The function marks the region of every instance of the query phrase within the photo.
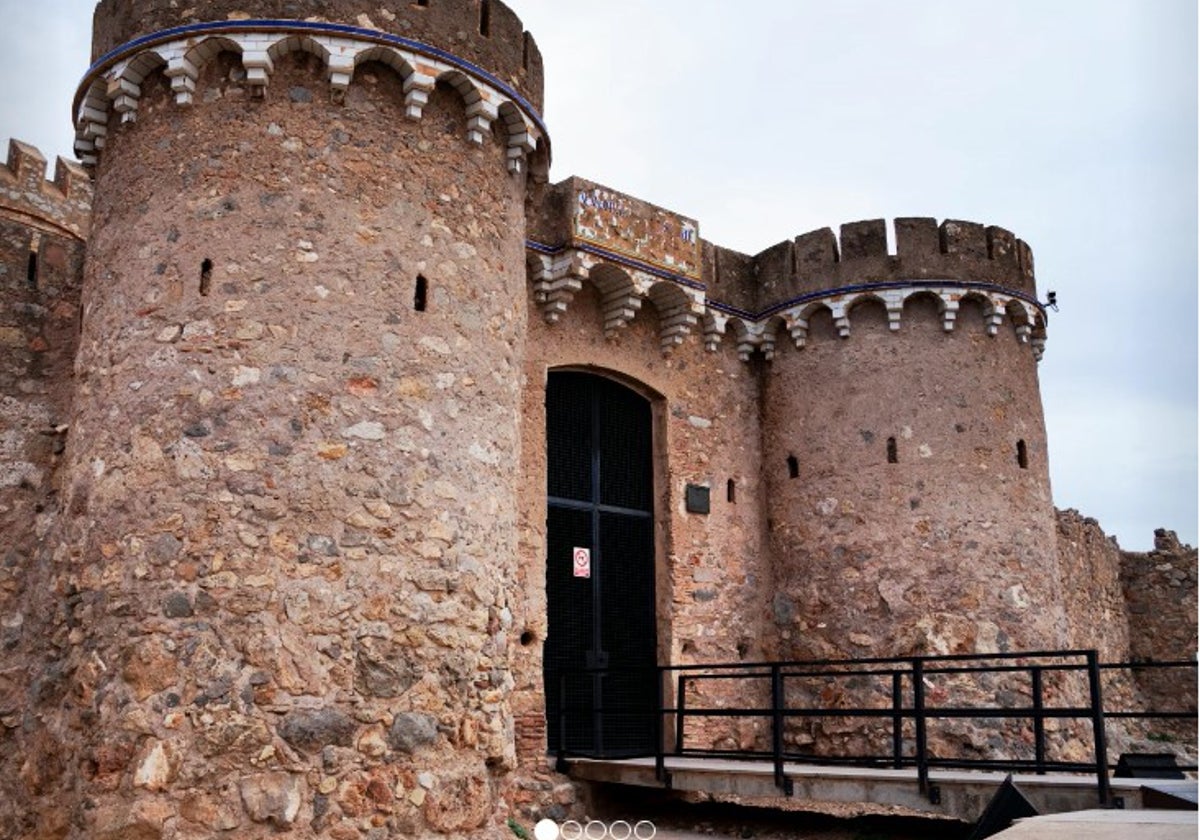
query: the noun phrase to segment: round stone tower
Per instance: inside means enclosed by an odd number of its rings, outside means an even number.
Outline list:
[[[1065,643],[1056,541],[1037,368],[1045,337],[1044,311],[1038,302],[1029,247],[1005,230],[962,222],[899,218],[895,224],[897,254],[889,255],[884,220],[844,225],[839,239],[827,228],[790,242],[791,283],[767,291],[787,301],[785,322],[798,348],[779,349],[764,379],[764,470],[768,483],[768,517],[778,585],[775,607],[784,658],[815,659],[1056,649]]]
[[[26,569],[37,539],[39,513],[52,503],[52,473],[61,453],[70,407],[71,369],[75,348],[80,269],[83,261],[91,201],[91,182],[83,168],[59,157],[52,182],[46,180],[46,158],[30,145],[14,140],[9,143],[7,165],[0,164],[0,451],[6,467],[0,479],[0,532],[5,535],[4,555],[0,555],[0,613],[21,626],[24,610],[5,605],[17,588],[18,569]],[[0,696],[6,694],[0,677]]]
[[[76,402],[68,449],[67,522],[56,561],[71,613],[67,622],[75,685],[59,735],[69,763],[84,768],[70,819],[71,837],[256,837],[283,830],[299,836],[493,836],[506,811],[502,781],[515,759],[508,690],[510,595],[515,577],[519,393],[525,341],[525,193],[527,180],[548,168],[539,53],[513,12],[497,0],[437,0],[381,6],[367,0],[201,0],[103,0],[95,13],[94,62],[77,97],[78,152],[95,170],[95,213],[85,272]]]
[[[45,651],[44,621],[56,611],[42,608],[54,599],[48,564],[42,562],[43,540],[57,511],[61,459],[70,417],[73,362],[76,348],[81,271],[90,212],[91,182],[80,166],[58,159],[52,182],[46,180],[46,158],[33,147],[15,140],[9,143],[7,165],[0,164],[0,535],[0,747],[0,837],[25,836],[40,768],[24,759],[36,746],[42,691],[53,682],[59,653]]]

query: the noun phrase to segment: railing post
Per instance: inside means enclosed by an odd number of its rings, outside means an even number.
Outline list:
[[[924,666],[922,658],[912,659],[912,674],[914,690],[914,713],[915,723],[916,757],[919,790],[923,794],[929,794],[929,774],[927,750],[927,738],[925,708]]]
[[[1036,773],[1041,776],[1046,774],[1045,762],[1046,756],[1045,741],[1043,674],[1043,668],[1039,666],[1033,666],[1031,670],[1032,684],[1032,699],[1033,705]]]
[[[902,712],[903,706],[903,677],[901,671],[895,671],[892,675],[893,734],[893,761],[895,769],[901,769],[903,765],[903,716]]]
[[[1086,653],[1089,684],[1090,706],[1094,737],[1096,770],[1098,782],[1098,794],[1102,807],[1110,807],[1112,798],[1108,770],[1107,747],[1100,671],[1097,651],[1091,650]]]
[[[687,677],[681,673],[677,679],[675,731],[675,744],[674,751],[676,755],[682,755],[684,743],[685,729],[686,693]]]
[[[654,726],[656,746],[655,765],[656,779],[661,783],[666,783],[667,777],[665,766],[665,734],[664,717],[666,713],[664,699],[664,680],[666,676],[665,668],[657,667],[654,672],[656,680],[656,712],[654,716],[655,725]]]
[[[774,769],[774,778],[776,786],[790,796],[790,784],[784,773],[783,748],[784,704],[784,694],[782,672],[779,664],[771,664],[773,730],[772,735],[772,753]]]
[[[559,673],[559,735],[556,753],[556,771],[565,774],[568,770],[566,759],[567,719],[567,674],[565,670]]]

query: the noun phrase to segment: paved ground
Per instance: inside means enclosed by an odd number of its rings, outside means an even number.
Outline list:
[[[1194,811],[1111,810],[1107,811],[1087,811],[1033,818],[1021,821],[1012,828],[993,836],[995,840],[1196,840],[1198,828],[1198,814]]]
[[[824,812],[811,811],[793,804],[786,810],[757,806],[752,803],[677,801],[663,801],[661,797],[638,795],[640,788],[622,788],[623,794],[596,803],[596,818],[612,821],[622,819],[632,824],[639,820],[652,821],[657,830],[656,840],[965,840],[972,828],[956,821],[919,818],[880,808],[876,814],[863,814],[844,806],[832,806]],[[642,828],[643,838],[649,832]]]
[[[670,794],[647,788],[594,785],[593,817],[610,822],[623,819],[629,826],[644,819],[655,826],[654,840],[967,840],[974,827],[955,820],[934,819],[893,808],[877,806],[867,814],[858,806],[754,800],[716,801],[698,795]],[[996,840],[1196,840],[1198,833],[1198,811],[1091,810],[1032,818],[996,836]],[[643,823],[636,838],[631,833],[628,840],[646,840],[650,833]]]
[[[894,817],[845,819],[804,812],[785,815],[759,813],[754,809],[723,808],[694,810],[689,807],[672,814],[671,809],[642,815],[653,820],[654,829],[642,822],[638,827],[637,840],[648,840],[654,830],[654,840],[811,840],[922,840],[966,838],[971,830],[958,824],[938,823]],[[1198,835],[1197,812],[1177,811],[1117,811],[1078,812],[1029,819],[996,836],[994,840],[1194,840]],[[625,837],[631,828],[626,827],[618,837]]]
[[[939,804],[935,806],[920,792],[916,768],[897,769],[878,767],[830,766],[787,763],[783,769],[794,786],[794,800],[800,802],[843,803],[846,808],[863,812],[883,808],[899,808],[931,818],[951,817],[974,823],[1009,775],[1005,773],[935,768],[929,778],[940,790]],[[753,796],[772,807],[782,807],[788,800],[780,795],[774,779],[774,767],[770,761],[732,761],[706,758],[667,756],[666,763],[675,791],[685,791],[702,797],[729,798],[734,790],[741,797]],[[1046,813],[1094,808],[1098,801],[1095,777],[1089,774],[1013,774],[1010,778],[1039,812]],[[573,777],[627,788],[638,787],[662,790],[655,776],[653,758],[618,760],[572,759]],[[1139,780],[1111,779],[1112,792],[1135,807],[1141,803],[1141,784]]]

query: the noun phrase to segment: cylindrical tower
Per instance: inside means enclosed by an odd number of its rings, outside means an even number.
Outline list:
[[[9,143],[7,165],[0,165],[0,456],[5,467],[0,480],[0,533],[4,533],[8,562],[0,562],[0,615],[20,617],[22,609],[6,609],[4,599],[16,590],[17,568],[26,568],[37,540],[36,523],[52,492],[50,476],[62,446],[62,434],[69,419],[71,374],[77,332],[79,289],[90,212],[91,186],[87,173],[78,165],[58,159],[53,182],[46,180],[46,158],[30,145],[14,140]]]
[[[53,612],[44,606],[54,601],[41,543],[58,508],[61,455],[70,418],[72,365],[76,350],[80,284],[90,212],[91,186],[87,173],[79,166],[59,158],[52,183],[46,180],[46,158],[30,145],[14,140],[9,143],[7,165],[0,165],[0,534],[4,535],[0,548],[0,837],[23,836],[36,809],[31,804],[42,768],[25,760],[36,747],[41,689],[54,681],[57,653],[45,651],[45,622]]]
[[[897,255],[889,256],[883,220],[846,225],[839,239],[827,228],[790,242],[790,278],[766,284],[764,292],[785,303],[778,307],[797,346],[778,349],[764,380],[764,468],[768,484],[769,526],[778,586],[775,608],[784,658],[819,659],[1056,649],[1066,642],[1057,570],[1056,537],[1036,364],[1045,340],[1044,310],[1037,301],[1030,249],[1005,230],[960,222],[902,218],[895,223]]]
[[[67,622],[75,687],[59,738],[82,772],[71,837],[259,837],[285,828],[297,836],[490,836],[505,810],[500,783],[515,755],[508,707],[509,598],[515,573],[519,390],[525,339],[524,199],[528,173],[546,170],[548,150],[540,117],[541,57],[515,15],[497,0],[431,0],[388,8],[362,0],[167,3],[163,0],[104,0],[97,9],[94,60],[77,100],[80,155],[95,165],[96,209],[86,268],[77,397],[69,447],[68,520],[56,561],[73,596]]]

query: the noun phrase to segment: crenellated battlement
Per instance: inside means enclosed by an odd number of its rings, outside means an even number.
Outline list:
[[[252,7],[255,19],[279,21],[290,20],[351,26],[415,40],[484,69],[517,90],[539,112],[543,105],[543,61],[536,43],[515,12],[499,0],[415,0],[387,5],[369,0],[256,0]],[[208,0],[185,4],[160,0],[101,0],[95,11],[92,61],[98,63],[130,42],[157,32],[208,22],[235,22],[249,19],[245,0]]]
[[[780,243],[754,257],[754,270],[758,287],[756,301],[760,310],[769,310],[822,291],[883,282],[951,279],[1000,287],[1031,299],[1037,299],[1032,251],[1026,243],[1004,228],[950,219],[938,224],[934,218],[899,218],[894,221],[895,253],[889,251],[887,221],[879,219],[842,224],[839,235],[826,227]]]
[[[646,299],[653,300],[662,320],[662,347],[668,353],[692,330],[702,326],[707,349],[716,350],[724,336],[732,335],[744,361],[756,352],[773,359],[777,344],[789,336],[799,349],[807,344],[811,319],[827,310],[841,338],[851,337],[854,309],[867,302],[883,304],[891,330],[899,331],[907,301],[921,295],[935,300],[944,331],[955,330],[961,305],[971,299],[980,305],[988,335],[997,336],[1005,321],[1040,360],[1045,344],[1045,311],[1037,299],[1031,248],[1006,229],[955,220],[939,223],[933,218],[895,219],[895,253],[889,251],[887,221],[880,219],[844,224],[837,235],[828,227],[784,241],[752,257],[699,239],[698,222],[576,177],[548,189],[531,227],[530,266],[535,298],[549,324],[559,319],[587,280],[601,293],[605,333],[611,337],[636,317]]]
[[[92,180],[82,165],[57,157],[52,181],[46,179],[47,159],[37,148],[12,138],[9,143],[7,163],[0,166],[0,215],[7,215],[28,226],[66,234],[81,239],[86,237],[90,223],[92,200]]]
[[[467,119],[466,140],[481,146],[497,126],[506,138],[508,169],[514,173],[528,172],[542,181],[549,168],[549,138],[539,113],[542,91],[540,54],[517,17],[496,0],[428,0],[399,14],[380,8],[360,10],[357,3],[317,3],[305,19],[286,19],[291,6],[268,3],[267,16],[251,19],[216,2],[180,14],[152,3],[113,1],[97,9],[96,60],[81,84],[75,100],[76,150],[84,164],[95,165],[110,136],[114,111],[123,123],[136,122],[145,80],[159,72],[169,80],[177,105],[192,106],[202,68],[224,51],[238,55],[244,72],[244,85],[253,97],[265,98],[277,63],[290,53],[303,52],[317,56],[324,64],[332,101],[341,102],[361,63],[378,61],[391,67],[402,77],[405,116],[418,121],[437,84],[449,85],[461,96]],[[107,6],[114,19],[100,23]]]

